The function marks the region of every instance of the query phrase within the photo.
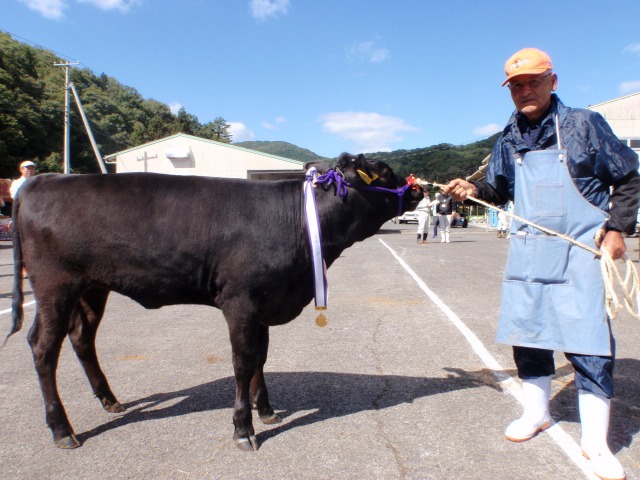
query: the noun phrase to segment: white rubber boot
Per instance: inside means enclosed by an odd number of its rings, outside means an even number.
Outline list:
[[[508,440],[515,442],[519,442],[526,441],[534,437],[540,432],[550,427],[549,402],[551,390],[551,384],[552,376],[547,376],[530,379],[522,380],[524,411],[521,417],[511,423],[505,431],[505,435]]]
[[[445,238],[446,243],[450,243],[450,236],[449,232],[445,232]]]
[[[582,454],[589,460],[595,475],[604,480],[622,480],[626,478],[623,467],[610,450],[607,442],[610,414],[610,399],[584,390],[579,390],[579,407],[582,430],[581,440]]]

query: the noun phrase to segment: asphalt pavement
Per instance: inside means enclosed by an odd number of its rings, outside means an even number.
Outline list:
[[[416,226],[387,223],[377,235],[346,250],[329,271],[328,327],[315,326],[316,311],[310,306],[292,323],[271,329],[271,344],[265,373],[272,404],[284,421],[278,425],[263,425],[254,414],[254,424],[261,447],[257,452],[242,452],[233,445],[232,407],[234,400],[234,383],[227,327],[220,310],[198,306],[175,306],[149,311],[123,296],[112,293],[98,338],[98,354],[113,391],[128,410],[120,415],[107,413],[95,398],[69,344],[65,341],[58,371],[59,390],[71,422],[83,446],[69,451],[56,449],[44,420],[43,404],[26,336],[35,312],[30,287],[26,285],[25,325],[0,352],[0,479],[206,479],[229,478],[290,479],[590,479],[587,462],[579,454],[580,427],[571,366],[558,354],[551,407],[554,426],[527,443],[511,443],[503,437],[504,428],[521,413],[510,347],[494,343],[499,307],[500,283],[507,252],[507,241],[476,225],[453,229],[450,243],[416,244]],[[609,438],[611,447],[625,467],[629,479],[640,479],[640,331],[637,321],[624,312],[613,322],[617,340],[616,390]],[[8,333],[13,268],[11,242],[0,242],[0,338]],[[630,257],[638,259],[638,239],[628,239]]]

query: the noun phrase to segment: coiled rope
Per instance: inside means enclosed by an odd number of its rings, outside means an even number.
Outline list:
[[[612,320],[616,318],[619,313],[624,307],[633,318],[640,320],[640,276],[633,262],[624,254],[620,259],[625,263],[626,269],[624,281],[619,270],[613,259],[606,250],[597,250],[566,235],[536,224],[519,216],[467,194],[467,199],[484,206],[501,212],[521,222],[529,225],[547,234],[561,238],[576,246],[592,253],[601,260],[600,266],[605,287],[605,305],[607,313]],[[615,292],[615,281],[616,279],[622,291],[623,302]],[[429,184],[441,188],[446,185],[428,182]],[[601,243],[597,239],[595,244]]]

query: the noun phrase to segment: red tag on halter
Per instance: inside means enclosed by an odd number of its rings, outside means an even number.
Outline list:
[[[414,174],[410,174],[406,179],[407,184],[414,190],[420,190],[420,186]]]

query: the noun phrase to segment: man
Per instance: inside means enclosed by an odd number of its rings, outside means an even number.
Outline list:
[[[18,198],[19,190],[24,183],[35,174],[35,170],[36,166],[35,163],[29,160],[24,160],[20,165],[21,178],[15,180],[11,183],[10,190],[10,194],[15,204],[15,200]],[[22,268],[22,274],[23,278],[27,278],[27,274],[25,268]]]
[[[21,163],[20,166],[21,177],[15,180],[11,183],[10,190],[10,194],[12,199],[16,200],[18,196],[18,192],[20,188],[28,178],[32,177],[35,173],[36,166],[34,162],[27,160]]]
[[[439,227],[441,230],[441,243],[450,243],[450,234],[453,211],[453,198],[446,192],[441,196],[437,207],[437,211],[439,216]]]
[[[567,108],[554,93],[559,83],[549,55],[537,49],[527,48],[516,52],[505,64],[506,80],[516,109],[494,148],[484,182],[451,181],[444,189],[460,201],[471,195],[497,205],[514,200],[514,214],[593,246],[595,233],[602,229],[606,232],[601,247],[617,260],[626,250],[623,235],[634,231],[640,188],[637,154],[620,142],[600,114],[588,110]],[[598,259],[586,251],[514,219],[512,223],[509,256],[505,270],[497,341],[513,346],[514,358],[523,389],[524,414],[508,426],[505,435],[511,441],[527,441],[550,426],[549,403],[552,376],[555,372],[553,350],[562,351],[574,367],[582,431],[581,440],[583,455],[589,459],[594,473],[602,479],[625,479],[624,469],[609,449],[607,438],[613,387],[614,341],[604,305],[604,288]]]
[[[417,244],[428,244],[428,236],[430,224],[430,216],[431,204],[430,195],[428,190],[424,190],[424,196],[416,208],[418,215],[418,217]]]
[[[506,205],[503,205],[499,211],[497,216],[498,220],[498,238],[510,238],[510,231],[511,217],[507,214],[512,212],[513,210],[512,206],[513,202],[509,201]]]

